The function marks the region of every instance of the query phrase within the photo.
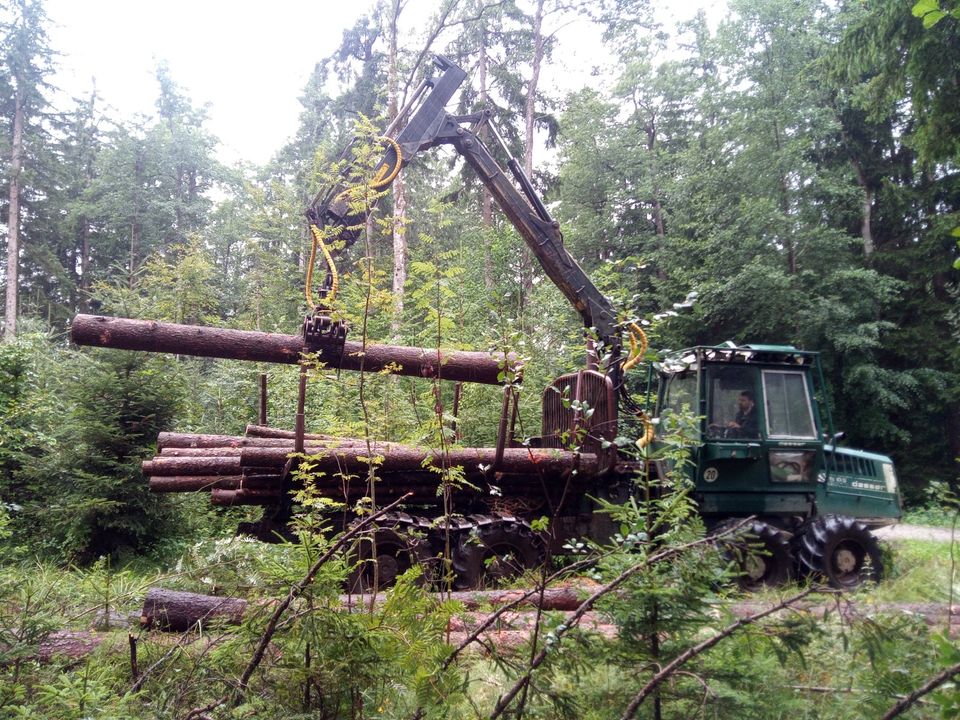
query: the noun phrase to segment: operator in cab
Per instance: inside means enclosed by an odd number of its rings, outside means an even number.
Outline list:
[[[751,390],[743,390],[737,398],[737,411],[733,420],[727,422],[727,437],[754,438],[759,437],[759,424],[754,394]]]

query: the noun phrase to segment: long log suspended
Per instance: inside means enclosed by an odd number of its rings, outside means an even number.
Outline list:
[[[184,631],[193,629],[215,618],[224,623],[239,624],[250,607],[250,603],[242,598],[206,595],[151,587],[146,594],[140,617],[141,625],[168,631]],[[524,603],[524,610],[540,606],[543,610],[560,611],[572,611],[578,608],[584,596],[593,590],[588,587],[559,587],[546,589],[541,593],[532,594]],[[472,611],[482,607],[494,607],[517,601],[525,592],[514,590],[440,592],[434,596],[439,601],[453,601],[461,603]],[[374,599],[369,594],[339,595],[339,603],[343,610],[349,612],[366,611]],[[466,617],[454,621],[460,629],[471,629],[477,622],[463,622],[477,620],[468,613]],[[375,600],[378,604],[386,601],[386,595],[382,594]],[[266,602],[253,602],[254,610]]]
[[[201,434],[166,432],[162,432],[158,434],[157,445],[158,449],[179,448],[189,449],[194,448],[239,448],[251,446],[272,447],[292,447],[293,443],[292,438],[273,437],[249,437],[211,434]],[[317,437],[307,435],[306,439],[311,444],[323,444],[331,442],[343,442],[343,439],[330,436]]]
[[[234,625],[241,623],[248,605],[247,601],[240,598],[211,596],[152,587],[146,594],[140,620],[142,625],[170,631],[185,631],[216,620]]]
[[[326,448],[306,448],[313,451],[309,460],[314,470],[339,474],[345,473],[362,474],[366,472],[373,457],[380,475],[392,473],[431,473],[430,468],[463,467],[469,476],[493,470],[507,474],[556,475],[574,470],[589,476],[597,473],[599,465],[596,455],[557,450],[535,450],[523,448],[505,449],[497,466],[497,448],[460,448],[442,454],[427,449],[390,443],[376,443],[369,448],[365,445],[342,446]],[[161,477],[180,476],[211,476],[238,475],[256,468],[280,469],[287,463],[293,448],[281,447],[242,447],[239,454],[190,456],[161,455],[142,463],[144,475]]]
[[[169,451],[179,450],[226,449],[238,449],[246,447],[258,447],[293,448],[295,441],[291,438],[246,437],[202,434],[188,434],[169,432],[162,432],[158,434],[157,446],[162,454],[177,454]],[[332,446],[365,444],[366,440],[331,436],[313,437],[308,435],[305,439],[307,446],[321,448]],[[184,457],[191,453],[183,453]]]
[[[278,334],[79,314],[74,318],[71,328],[71,339],[75,344],[122,349],[254,361],[293,364],[300,362],[304,353],[316,352],[324,348],[306,345],[301,336]],[[343,370],[377,372],[389,368],[393,374],[495,385],[502,383],[501,374],[509,364],[511,370],[517,370],[515,356],[493,355],[481,352],[451,351],[389,345],[364,344],[354,341],[346,341],[338,368]]]

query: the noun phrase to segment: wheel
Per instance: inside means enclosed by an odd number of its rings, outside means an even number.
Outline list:
[[[766,587],[772,587],[787,583],[793,578],[795,565],[791,552],[789,535],[766,522],[755,520],[744,525],[720,540],[719,544],[724,554],[729,560],[737,565],[738,572],[736,580],[740,588],[746,591],[756,591]],[[713,530],[713,534],[718,534],[741,522],[735,519],[723,522]]]
[[[348,591],[352,593],[361,593],[393,586],[398,577],[411,568],[418,565],[422,568],[421,582],[428,585],[431,581],[430,570],[432,557],[429,544],[425,539],[414,534],[410,525],[399,519],[387,518],[376,528],[360,536],[349,557],[353,567],[347,581]]]
[[[879,582],[883,574],[882,557],[878,542],[865,524],[850,517],[829,515],[816,518],[806,529],[799,541],[796,554],[801,573],[824,577],[830,586],[839,589],[852,589],[867,581]]]
[[[524,571],[539,566],[544,560],[544,545],[526,522],[512,517],[473,516],[475,526],[470,532],[462,534],[453,552],[454,585],[456,589],[468,589],[482,587],[493,587],[505,584],[521,576]]]

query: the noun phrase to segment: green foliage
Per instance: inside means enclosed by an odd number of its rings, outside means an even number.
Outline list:
[[[172,520],[163,500],[150,493],[143,483],[140,462],[149,456],[158,432],[167,427],[174,415],[184,390],[172,361],[162,357],[124,353],[103,352],[93,359],[83,355],[76,359],[68,397],[72,411],[70,421],[61,426],[57,452],[50,455],[42,465],[29,471],[33,481],[40,482],[46,477],[58,478],[63,485],[62,495],[48,502],[52,523],[50,540],[67,553],[89,558],[107,554],[141,551],[163,536],[165,524]]]

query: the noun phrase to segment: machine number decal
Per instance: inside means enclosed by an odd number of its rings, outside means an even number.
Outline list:
[[[703,476],[703,480],[708,483],[712,483],[718,479],[719,475],[717,468],[713,467],[709,467],[705,469]]]

